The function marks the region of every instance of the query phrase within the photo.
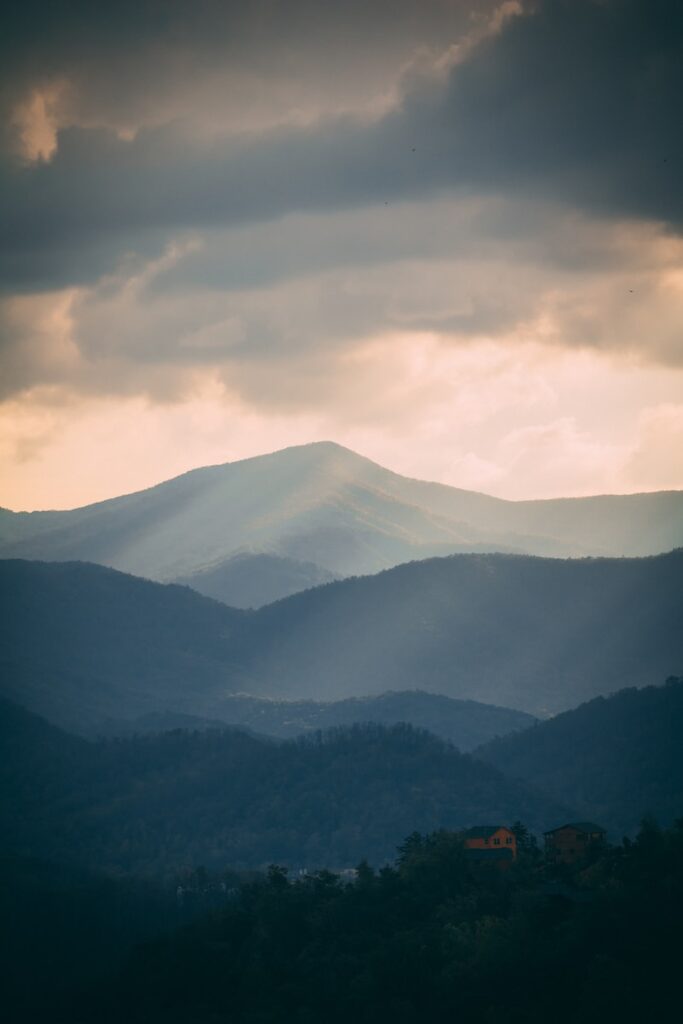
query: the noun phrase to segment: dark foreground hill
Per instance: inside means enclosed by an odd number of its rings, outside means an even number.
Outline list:
[[[0,947],[3,951],[3,1012],[12,1024],[217,1024],[288,1024],[310,1022],[381,1024],[505,1021],[514,1024],[612,1024],[675,1019],[680,993],[680,922],[683,911],[683,828],[663,831],[649,825],[634,841],[598,852],[590,865],[558,873],[527,850],[505,874],[470,861],[464,853],[457,833],[411,834],[401,845],[396,862],[377,871],[362,863],[352,883],[324,870],[291,881],[277,865],[238,888],[234,881],[212,913],[187,921],[184,901],[136,883],[89,878],[20,861],[0,861]]]
[[[494,738],[532,725],[536,719],[522,712],[473,701],[464,701],[419,691],[404,691],[331,702],[301,701],[281,701],[241,695],[230,695],[220,701],[221,719],[204,719],[172,713],[151,713],[132,720],[113,720],[103,724],[100,733],[122,736],[165,732],[175,728],[198,729],[215,728],[227,723],[258,733],[283,738],[289,738],[335,727],[370,722],[388,725],[406,723],[428,730],[466,752]]]
[[[8,704],[2,706],[1,731],[4,756],[0,772],[1,829],[12,854],[74,863],[99,870],[153,874],[177,871],[184,865],[251,867],[277,862],[297,866],[353,867],[364,855],[377,863],[391,857],[398,842],[413,829],[457,828],[480,822],[523,820],[536,829],[565,815],[565,808],[506,779],[498,770],[461,753],[429,734],[406,727],[357,726],[298,741],[277,742],[229,731],[197,733],[177,732],[137,739],[92,743],[65,734],[24,710]]]
[[[498,739],[481,748],[476,754],[556,800],[571,802],[584,818],[597,821],[617,835],[634,831],[644,813],[652,814],[662,823],[669,824],[683,816],[683,679],[670,679],[665,686],[624,690],[606,699],[601,697],[513,736]]]
[[[99,1021],[149,1024],[208,1024],[228,1020],[237,1024],[290,1024],[296,1022],[430,1024],[506,1021],[512,1024],[614,1024],[670,1019],[680,997],[680,919],[683,912],[683,829],[644,831],[635,843],[606,852],[590,869],[559,884],[551,873],[531,863],[505,875],[471,870],[455,835],[410,836],[394,866],[376,874],[365,868],[353,886],[324,873],[288,885],[283,873],[273,870],[264,882],[244,888],[223,912],[187,931],[137,949],[113,987],[83,1001],[76,1024]]]
[[[152,583],[89,564],[0,561],[0,655],[4,695],[70,728],[92,727],[104,718],[126,718],[169,710],[222,720],[221,699],[236,693],[291,699],[330,700],[417,689],[523,710],[541,716],[569,708],[595,696],[680,674],[683,663],[683,549],[651,558],[562,560],[500,555],[463,555],[412,563],[372,576],[341,581],[298,594],[254,612],[235,611],[183,588]]]

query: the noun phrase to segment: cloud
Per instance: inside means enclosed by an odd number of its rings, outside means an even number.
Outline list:
[[[537,231],[548,212],[496,198],[408,204],[389,217],[383,207],[346,214],[292,215],[274,227],[262,225],[187,236],[148,262],[134,257],[93,286],[11,297],[0,304],[4,396],[42,385],[60,386],[77,394],[141,394],[163,401],[179,400],[193,391],[196,375],[220,378],[228,393],[260,408],[315,410],[333,401],[349,368],[375,338],[429,334],[448,347],[494,340],[507,345],[512,358],[520,345],[532,342],[555,348],[597,349],[632,360],[678,366],[683,355],[683,242],[645,222],[613,223],[558,213],[547,232]]]
[[[4,470],[1,503],[16,508],[76,505],[144,487],[198,465],[221,462],[312,440],[334,439],[404,474],[517,498],[683,487],[679,439],[683,416],[680,400],[683,372],[624,364],[603,353],[550,348],[532,343],[513,348],[503,341],[450,347],[431,334],[394,334],[372,340],[339,361],[338,385],[332,392],[326,375],[327,401],[316,408],[256,407],[232,394],[209,372],[195,378],[194,392],[173,403],[153,402],[137,395],[67,397],[58,389],[40,388],[0,406],[0,470]]]
[[[667,0],[526,0],[521,3],[384,2],[200,3],[45,4],[30,1],[11,10],[1,41],[0,158],[0,352],[5,408],[33,410],[38,427],[13,434],[23,466],[37,466],[50,432],[71,417],[89,431],[92,401],[134,417],[169,429],[209,394],[217,423],[231,417],[230,451],[246,451],[240,430],[292,439],[304,421],[314,436],[334,436],[403,467],[400,451],[438,450],[426,474],[516,495],[562,487],[559,467],[582,464],[572,477],[576,488],[666,479],[665,433],[677,435],[676,396],[666,378],[621,414],[614,399],[616,368],[592,391],[590,374],[613,361],[642,381],[663,366],[676,383],[683,356],[683,143],[678,106],[683,89],[683,11]],[[577,380],[569,402],[552,397],[564,392],[540,352]],[[595,424],[582,396],[587,392],[610,424],[622,423],[626,440]]]
[[[668,402],[643,410],[639,417],[638,428],[638,441],[629,454],[622,471],[622,479],[640,488],[676,489],[681,487],[683,482],[683,404]]]
[[[679,228],[683,217],[680,170],[683,159],[678,100],[683,91],[683,11],[667,0],[548,0],[522,16],[512,17],[455,63],[445,80],[431,74],[411,83],[399,106],[374,119],[348,115],[325,118],[302,127],[282,126],[260,135],[200,136],[192,126],[175,121],[144,128],[128,140],[108,127],[67,127],[59,132],[53,159],[28,168],[5,163],[0,211],[6,226],[0,259],[3,281],[14,287],[87,282],[130,250],[150,254],[178,231],[272,220],[293,211],[337,210],[431,196],[446,191],[504,193],[564,203],[612,216],[657,219]]]
[[[481,35],[498,6],[497,0],[427,0],[418,7],[409,0],[330,0],[324,5],[308,0],[220,0],[168,0],[161,5],[152,0],[123,0],[114,7],[77,0],[66,4],[29,0],[7,12],[0,41],[3,82],[0,98],[7,112],[56,81],[69,83],[53,112],[56,127],[106,127],[126,135],[176,119],[190,118],[199,131],[264,130],[280,123],[300,124],[339,111],[380,109],[391,97],[404,70],[413,66],[418,55],[441,55],[445,46]]]

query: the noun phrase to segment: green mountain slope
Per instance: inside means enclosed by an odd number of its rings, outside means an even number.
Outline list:
[[[644,813],[652,814],[663,824],[669,824],[683,816],[683,679],[672,678],[665,686],[623,690],[608,698],[598,698],[522,732],[492,741],[477,752],[478,756],[559,801],[571,799],[583,819],[596,820],[617,834],[634,831]]]

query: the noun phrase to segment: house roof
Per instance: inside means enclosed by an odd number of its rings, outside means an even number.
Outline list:
[[[507,826],[501,825],[497,825],[495,826],[475,826],[464,831],[463,835],[466,838],[481,838],[485,839],[491,837],[500,830],[511,832],[511,831]]]
[[[556,828],[544,832],[544,835],[550,835],[567,828],[571,828],[586,834],[598,832],[606,835],[606,830],[601,826],[591,822],[584,822],[570,822]]]

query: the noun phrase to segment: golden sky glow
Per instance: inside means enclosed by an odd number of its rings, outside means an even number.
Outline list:
[[[662,31],[641,40],[639,1],[563,4],[467,0],[461,3],[271,4],[267,20],[253,6],[200,3],[188,15],[177,4],[133,24],[93,7],[91,20],[53,22],[48,43],[29,26],[5,52],[0,132],[0,505],[13,508],[64,508],[142,488],[190,468],[315,440],[334,439],[402,473],[513,498],[683,488],[683,199],[677,88],[683,62],[675,60],[679,24],[661,0],[648,4],[648,17],[662,20]],[[576,76],[566,46],[574,45],[587,74]]]

